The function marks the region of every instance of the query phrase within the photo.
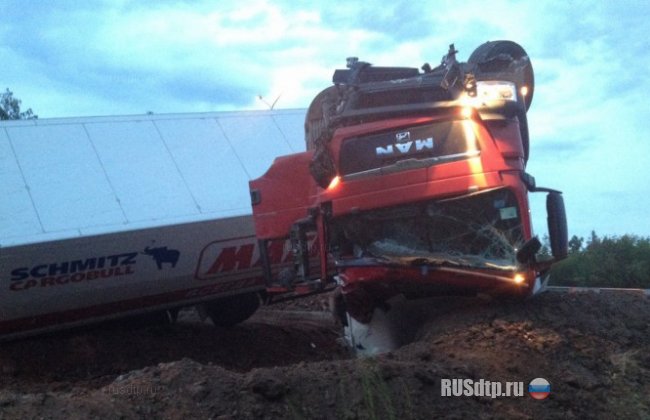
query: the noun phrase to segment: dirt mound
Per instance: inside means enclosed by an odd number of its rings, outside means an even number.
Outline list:
[[[413,316],[419,326],[413,333],[414,342],[386,355],[353,360],[337,341],[339,332],[322,312],[298,322],[295,308],[263,311],[253,319],[231,330],[216,329],[194,320],[167,327],[146,327],[133,330],[115,329],[93,330],[4,344],[0,352],[0,418],[64,417],[159,418],[195,417],[225,419],[255,418],[376,419],[407,418],[648,418],[650,414],[650,303],[644,296],[619,294],[547,294],[526,303],[510,303],[472,299],[436,299],[414,305]],[[522,397],[459,396],[441,397],[441,379],[463,379],[523,383]],[[541,402],[528,396],[528,383],[534,378],[545,378],[551,385],[551,395]]]

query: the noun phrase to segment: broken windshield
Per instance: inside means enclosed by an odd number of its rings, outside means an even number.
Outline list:
[[[447,265],[472,268],[485,268],[511,270],[516,269],[516,251],[524,242],[519,208],[513,193],[505,188],[447,200],[423,202],[375,210],[339,218],[333,221],[331,232],[334,246],[333,252],[339,259],[354,258],[373,258],[386,263],[410,265]]]

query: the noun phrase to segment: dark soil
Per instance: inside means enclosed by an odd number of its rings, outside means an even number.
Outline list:
[[[231,329],[217,329],[186,312],[177,325],[133,327],[114,325],[0,344],[0,418],[129,418],[316,419],[533,418],[650,418],[650,302],[643,295],[582,293],[572,294],[547,293],[531,301],[518,303],[472,299],[431,299],[414,311],[414,341],[390,354],[355,360],[341,343],[340,330],[323,310],[327,298],[313,297],[298,303],[278,305],[258,312],[251,320]],[[441,378],[523,382],[523,397],[441,396]],[[528,396],[528,383],[539,376],[551,383],[551,395],[541,402]]]

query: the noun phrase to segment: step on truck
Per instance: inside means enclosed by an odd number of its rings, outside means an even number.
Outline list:
[[[567,256],[567,228],[562,192],[537,186],[534,177],[525,171],[530,152],[527,115],[534,93],[534,72],[528,55],[520,45],[510,41],[493,41],[479,46],[464,63],[456,60],[457,52],[452,44],[438,67],[378,67],[349,57],[346,68],[334,71],[333,85],[323,90],[311,103],[305,119],[306,152],[279,157],[264,175],[250,183],[256,234],[265,270],[265,280],[274,290],[319,287],[329,279],[337,283],[340,293],[336,307],[343,308],[341,322],[369,323],[377,309],[388,308],[392,297],[416,298],[453,294],[488,294],[526,298],[542,290],[552,263]],[[541,243],[532,230],[528,193],[546,193],[551,256],[540,255]],[[291,241],[295,268],[278,279],[269,263],[273,241]],[[315,247],[320,258],[318,269],[309,260],[310,247]]]
[[[196,305],[218,325],[232,325],[252,315],[266,294],[249,198],[248,181],[263,174],[275,156],[304,150],[301,127],[305,110],[272,111],[23,120],[0,122],[0,334],[2,340],[150,312],[173,317],[181,307]],[[276,272],[292,266],[289,244],[270,241],[269,248],[276,251],[267,263]]]

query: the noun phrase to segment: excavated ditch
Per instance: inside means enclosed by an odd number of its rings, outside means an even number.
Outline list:
[[[472,299],[432,299],[413,310],[412,342],[390,353],[370,358],[354,358],[341,343],[341,330],[323,310],[328,299],[316,297],[265,309],[248,321],[232,329],[220,329],[199,321],[192,312],[185,312],[178,324],[163,326],[117,324],[0,344],[0,418],[127,418],[306,419],[537,418],[650,418],[650,307],[648,298],[640,294],[548,293],[528,302],[507,302]],[[523,383],[524,395],[512,397],[470,396],[441,396],[442,379]],[[552,386],[548,399],[533,400],[527,391],[530,380],[544,377]]]

